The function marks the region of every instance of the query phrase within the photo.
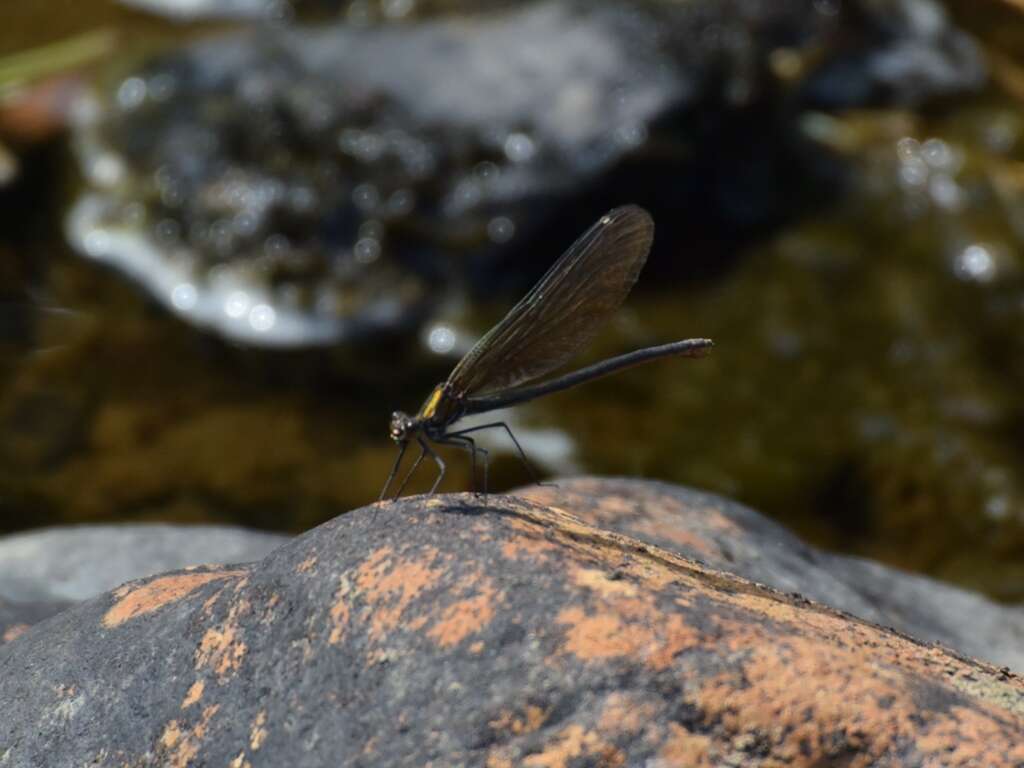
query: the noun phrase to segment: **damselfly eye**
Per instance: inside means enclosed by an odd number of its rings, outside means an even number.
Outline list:
[[[409,421],[409,417],[403,412],[397,411],[392,414],[389,426],[389,436],[395,441],[400,442],[407,439],[407,435],[410,426]]]

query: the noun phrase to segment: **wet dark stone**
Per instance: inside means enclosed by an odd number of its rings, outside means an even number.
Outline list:
[[[639,483],[578,481],[567,491],[536,489],[559,507],[546,507],[517,497],[418,497],[354,511],[293,540],[256,564],[180,571],[135,581],[58,615],[0,648],[0,740],[7,764],[252,765],[565,765],[573,761],[599,765],[757,765],[803,758],[809,764],[859,760],[867,764],[993,764],[1024,760],[1024,684],[1014,675],[614,532],[588,525],[565,510],[608,519],[631,518],[638,505],[666,506],[667,521],[688,503],[709,504],[712,498]],[[710,511],[720,541],[738,525]]]
[[[648,205],[668,223],[662,234],[705,244],[770,225],[819,200],[836,169],[800,134],[798,116],[806,107],[913,104],[979,86],[985,73],[975,47],[928,2],[829,3],[790,0],[786,2],[617,3],[537,2],[499,13],[395,25],[273,29],[207,42],[154,60],[109,89],[78,128],[76,146],[96,190],[78,201],[67,229],[78,248],[129,273],[180,315],[228,337],[269,346],[350,341],[417,325],[451,285],[489,286],[525,272],[522,257],[552,258],[550,245],[624,200]],[[710,269],[722,253],[701,257],[699,247],[686,266],[690,273]]]
[[[121,0],[121,4],[177,19],[257,19],[275,21],[293,20],[297,18],[327,18],[340,17],[357,24],[386,21],[400,21],[443,14],[468,14],[511,6],[510,0],[480,0],[471,4],[456,0],[337,0]]]
[[[180,314],[231,337],[271,345],[357,341],[385,330],[408,329],[444,295],[440,287],[483,268],[507,242],[528,239],[557,209],[547,207],[583,188],[644,141],[654,121],[666,115],[690,87],[657,41],[658,19],[612,6],[579,7],[549,3],[529,6],[498,18],[371,28],[273,29],[204,43],[154,61],[107,93],[93,118],[80,124],[77,141],[84,168],[100,191],[80,199],[70,217],[71,238],[80,248],[133,274]],[[176,251],[192,255],[190,269],[157,275]],[[112,195],[102,190],[104,174],[114,172],[124,182]],[[124,242],[121,232],[143,238]]]

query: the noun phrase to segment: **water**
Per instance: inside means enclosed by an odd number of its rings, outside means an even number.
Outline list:
[[[1019,14],[986,29],[986,18],[970,20],[1006,58],[999,82],[986,93],[925,114],[880,109],[810,117],[807,130],[841,154],[853,171],[838,202],[746,242],[727,266],[698,281],[674,282],[669,264],[695,257],[685,240],[657,241],[653,269],[581,364],[637,347],[689,336],[711,336],[718,345],[710,359],[658,363],[518,408],[514,425],[527,450],[552,474],[574,470],[658,478],[722,492],[780,520],[819,545],[879,559],[978,588],[1005,600],[1024,598],[1024,281],[1024,112],[1011,86],[1016,65],[1003,41],[1024,30]],[[60,238],[68,157],[57,144],[22,155],[22,181],[3,193],[3,300],[18,308],[0,343],[0,530],[14,530],[48,524],[118,520],[211,521],[298,531],[375,499],[394,454],[386,423],[394,407],[412,410],[477,334],[487,329],[518,297],[505,293],[438,320],[439,332],[385,340],[368,348],[309,353],[249,351],[197,334],[112,272],[74,256]],[[159,38],[172,28],[106,3],[69,3],[41,27],[30,4],[20,4],[0,35],[0,53],[105,24]],[[490,485],[496,491],[529,481],[513,454],[496,438]],[[468,460],[453,451],[443,491],[470,487]],[[504,221],[487,230],[497,242],[508,235]],[[426,470],[415,489],[425,490],[433,476]],[[528,146],[515,140],[507,150],[524,153]]]

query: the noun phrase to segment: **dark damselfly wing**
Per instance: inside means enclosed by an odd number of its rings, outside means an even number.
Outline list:
[[[654,223],[648,213],[638,206],[623,206],[606,214],[580,237],[552,266],[529,293],[465,355],[448,377],[448,386],[456,395],[467,397],[507,390],[549,374],[567,363],[592,340],[628,295],[645,263],[653,238]]]

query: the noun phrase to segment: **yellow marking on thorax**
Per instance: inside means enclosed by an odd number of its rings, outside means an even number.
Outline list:
[[[444,391],[444,384],[437,385],[422,407],[420,413],[418,414],[421,419],[429,419],[433,418],[441,401]]]

